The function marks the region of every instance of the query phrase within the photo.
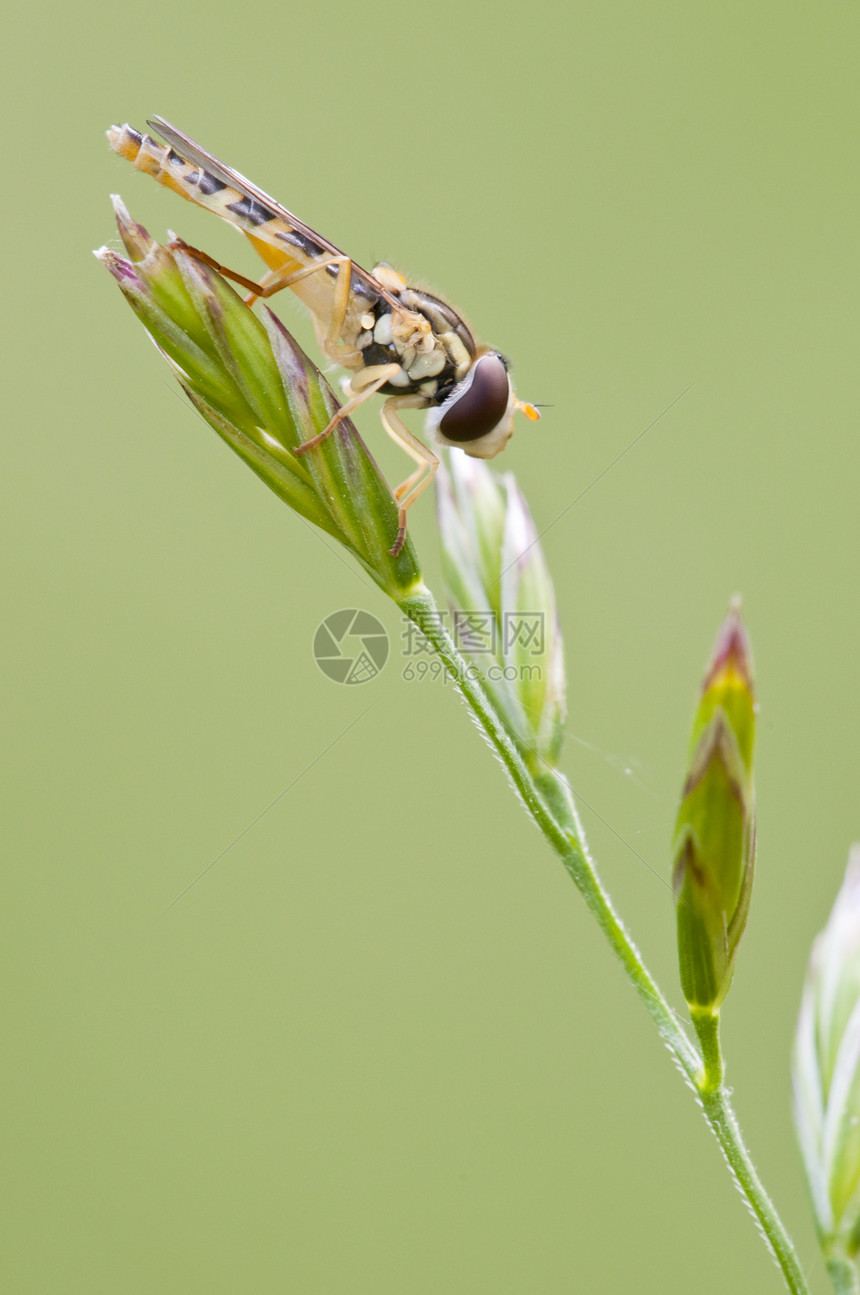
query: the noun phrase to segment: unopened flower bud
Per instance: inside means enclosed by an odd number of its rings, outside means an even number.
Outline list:
[[[447,468],[440,466],[438,495],[444,578],[454,617],[455,640],[498,706],[508,729],[535,776],[555,766],[561,746],[565,716],[565,680],[562,645],[553,587],[531,515],[512,473],[499,478],[485,463],[453,450]]]
[[[750,650],[738,605],[733,604],[720,632],[704,681],[692,731],[687,773],[676,823],[673,853],[680,975],[683,992],[692,1013],[716,1015],[731,982],[738,945],[746,923],[753,877],[755,848],[754,784],[752,763],[755,711]]]

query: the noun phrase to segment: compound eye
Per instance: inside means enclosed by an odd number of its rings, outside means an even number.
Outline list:
[[[476,361],[463,383],[457,387],[447,403],[438,425],[439,430],[450,442],[463,443],[475,441],[495,429],[504,418],[510,399],[510,382],[505,364],[499,354],[491,353],[481,357]]]

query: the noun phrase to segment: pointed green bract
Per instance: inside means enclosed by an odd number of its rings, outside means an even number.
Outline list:
[[[512,474],[498,477],[486,464],[455,449],[438,473],[438,508],[443,550],[443,572],[454,619],[455,639],[503,716],[507,728],[535,776],[555,767],[561,747],[565,717],[565,680],[562,644],[552,583],[530,512]]]
[[[396,558],[389,553],[398,529],[398,504],[350,420],[344,417],[321,443],[300,456],[295,448],[325,430],[338,407],[329,386],[269,309],[260,320],[218,273],[181,248],[164,248],[130,217],[120,199],[113,198],[119,231],[130,261],[103,247],[97,253],[174,371],[185,393],[207,422],[281,500],[347,547],[384,591],[398,601],[424,588],[410,536]]]
[[[733,605],[721,630],[703,685],[692,729],[687,773],[675,827],[673,886],[676,898],[679,960],[682,989],[692,1014],[716,1014],[730,985],[736,953],[747,918],[754,869],[755,839],[753,770],[752,765],[755,716],[751,656],[738,606]]]

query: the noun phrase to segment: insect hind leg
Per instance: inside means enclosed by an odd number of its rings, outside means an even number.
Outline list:
[[[258,282],[228,268],[203,251],[188,244],[180,238],[174,237],[168,246],[171,251],[180,250],[200,261],[248,291],[244,304],[251,306],[259,299],[265,299],[286,288],[291,287],[305,278],[336,264],[338,271],[331,313],[324,327],[313,317],[321,347],[330,358],[342,362],[352,359],[356,353],[354,348],[339,349],[342,332],[348,311],[352,272],[352,259],[342,254],[322,257],[312,264],[296,270],[283,268],[271,270]]]
[[[223,277],[236,283],[254,295],[254,299],[267,294],[260,291],[260,285],[247,277],[226,267],[202,250],[188,244],[181,238],[174,236],[167,245],[170,252],[181,251],[214,270]]]

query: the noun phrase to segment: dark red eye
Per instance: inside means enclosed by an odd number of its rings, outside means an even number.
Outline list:
[[[474,441],[494,430],[503,419],[510,399],[510,383],[504,362],[498,354],[491,353],[478,358],[463,383],[457,387],[443,407],[443,412],[438,425],[440,432],[451,442],[464,443]]]

